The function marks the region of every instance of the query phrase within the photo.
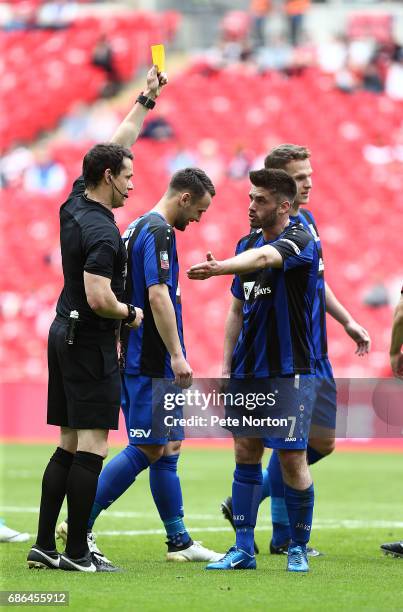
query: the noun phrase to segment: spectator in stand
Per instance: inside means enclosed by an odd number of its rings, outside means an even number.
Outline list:
[[[174,131],[170,123],[164,116],[161,115],[154,118],[151,118],[145,125],[141,134],[140,133],[140,138],[150,139],[156,141],[166,141],[172,139],[174,135]]]
[[[66,184],[67,177],[66,172],[63,166],[52,159],[47,148],[41,147],[35,152],[35,162],[31,167],[26,170],[24,178],[24,189],[29,192],[49,194],[58,192],[63,190]]]
[[[339,34],[332,37],[331,39],[319,44],[317,48],[317,61],[320,68],[323,72],[330,74],[335,74],[341,70],[342,70],[346,63],[347,57],[347,41],[344,34]]]
[[[252,17],[251,34],[253,43],[255,48],[264,47],[266,38],[265,34],[266,18],[271,9],[271,0],[251,0],[250,7],[250,12]]]
[[[88,132],[88,128],[90,121],[89,107],[82,102],[76,102],[73,106],[69,114],[64,117],[61,123],[61,135],[63,139],[74,142],[85,140]]]
[[[197,161],[200,168],[202,168],[211,179],[214,184],[218,184],[222,179],[224,175],[224,163],[220,153],[217,141],[211,138],[205,138],[199,142],[198,147]]]
[[[101,94],[105,98],[114,96],[121,88],[121,80],[115,65],[114,57],[114,53],[110,42],[104,33],[98,40],[92,54],[91,60],[93,65],[103,70],[107,78],[107,82],[102,91]]]
[[[392,62],[387,71],[386,78],[385,88],[387,95],[388,95],[395,100],[403,100],[403,46],[396,45],[393,57]]]
[[[195,154],[189,150],[183,145],[179,144],[176,151],[173,155],[168,157],[166,162],[168,174],[173,174],[182,169],[189,167],[195,167],[197,163]]]
[[[367,91],[374,93],[382,93],[384,89],[384,85],[383,83],[381,74],[376,60],[371,60],[365,67],[363,71],[362,78],[362,88]]]
[[[3,188],[10,186],[16,187],[20,185],[24,173],[32,164],[34,160],[32,152],[26,147],[22,145],[18,145],[0,158],[0,187]]]
[[[385,306],[389,304],[389,297],[387,289],[382,279],[378,279],[369,289],[364,296],[363,302],[364,304],[373,308],[377,308]]]
[[[284,8],[287,16],[289,27],[289,35],[291,44],[295,47],[299,44],[303,27],[304,17],[310,6],[310,0],[285,0]]]
[[[286,38],[282,35],[278,35],[273,37],[270,45],[260,49],[257,55],[257,63],[259,71],[263,73],[269,70],[274,70],[282,72],[287,72],[292,69],[293,61],[294,51]]]
[[[230,161],[228,167],[227,174],[230,179],[235,180],[240,180],[244,179],[248,177],[251,166],[251,162],[249,156],[242,145],[238,145],[235,151],[234,157]]]
[[[109,141],[112,135],[120,124],[120,115],[115,109],[108,106],[107,101],[101,101],[92,106],[89,116],[89,122],[87,127],[87,131],[85,135],[86,139],[96,142],[103,142]]]
[[[77,3],[73,0],[54,0],[45,3],[38,9],[37,22],[38,27],[57,29],[65,28],[76,19],[77,11]]]

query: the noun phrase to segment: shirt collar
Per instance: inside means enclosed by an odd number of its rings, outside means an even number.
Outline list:
[[[100,203],[90,198],[84,193],[83,196],[86,201],[86,202],[99,208],[105,214],[109,217],[115,222],[114,214],[107,207]]]

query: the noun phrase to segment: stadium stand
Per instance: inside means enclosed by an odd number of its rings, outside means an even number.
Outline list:
[[[306,143],[312,151],[314,168],[314,189],[311,206],[321,230],[328,279],[334,290],[371,334],[374,346],[371,355],[363,361],[355,357],[352,343],[333,322],[329,322],[330,352],[338,376],[378,376],[388,372],[387,351],[392,307],[369,308],[362,303],[363,293],[380,278],[390,288],[396,280],[400,230],[395,216],[403,212],[400,194],[403,188],[401,129],[402,103],[363,91],[348,95],[334,89],[327,76],[312,68],[291,79],[272,71],[259,76],[250,66],[234,66],[205,75],[196,64],[187,69],[186,88],[182,88],[183,75],[172,80],[159,104],[174,129],[175,138],[167,141],[139,140],[135,147],[135,193],[116,217],[121,228],[156,202],[169,180],[165,161],[181,145],[197,154],[197,143],[207,138],[215,141],[226,165],[240,143],[257,158],[254,163],[259,165],[268,147],[280,142]],[[12,254],[2,266],[3,274],[0,331],[3,342],[0,363],[6,381],[46,379],[46,339],[61,281],[58,247],[58,209],[65,193],[46,197],[26,194],[19,188],[10,185],[3,192],[5,205],[1,211],[1,227],[5,237],[5,252]],[[189,283],[183,272],[193,263],[202,260],[210,248],[218,258],[231,254],[239,237],[247,232],[248,179],[232,180],[224,174],[218,182],[218,195],[202,223],[179,236],[186,338],[191,363],[197,375],[219,375],[224,321],[229,298],[229,280],[219,278],[203,283]],[[91,142],[67,144],[55,142],[52,149],[53,158],[64,164],[70,182],[79,174],[81,158]],[[364,157],[365,146],[376,144],[380,134],[390,135],[389,150],[394,152],[387,163],[374,164]]]
[[[0,115],[0,136],[1,148],[5,150],[16,142],[32,140],[38,133],[55,128],[59,121],[77,101],[91,102],[98,97],[106,81],[105,74],[91,64],[91,52],[102,33],[107,35],[113,49],[116,68],[122,81],[128,81],[148,59],[148,47],[156,41],[169,41],[177,27],[179,16],[176,12],[150,13],[136,11],[128,14],[110,16],[106,19],[92,16],[77,20],[68,27],[60,30],[43,29],[8,31],[0,31],[0,42],[2,77],[0,87],[2,102],[2,111]]]

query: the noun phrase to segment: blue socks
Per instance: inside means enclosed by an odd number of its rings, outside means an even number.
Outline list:
[[[262,472],[263,477],[262,488],[261,502],[262,502],[271,495],[270,483],[269,474],[269,464],[266,469]]]
[[[258,510],[261,499],[262,483],[263,479],[262,475],[261,464],[237,464],[234,473],[234,478],[232,490],[233,515],[234,523],[236,527],[236,546],[251,555],[254,555],[254,530],[256,523]]]
[[[160,517],[164,524],[169,542],[178,547],[187,545],[191,539],[186,529],[183,519],[183,502],[180,481],[177,472],[177,467],[179,455],[163,456],[150,466],[150,486],[154,501],[159,513]]]
[[[135,480],[138,474],[149,466],[150,463],[146,455],[134,445],[129,445],[111,460],[102,471],[99,478],[96,496],[88,524],[88,529],[92,529],[94,523],[101,511],[107,508],[126,491]]]
[[[99,478],[96,496],[88,524],[88,529],[92,529],[94,523],[101,511],[107,508],[126,491],[135,480],[138,474],[150,466],[150,487],[157,509],[165,527],[168,539],[174,546],[185,546],[191,539],[185,527],[183,520],[183,503],[180,482],[177,472],[178,455],[163,457],[151,465],[147,457],[137,446],[129,445],[106,465]]]
[[[273,545],[277,547],[286,544],[291,537],[288,513],[284,497],[284,485],[279,458],[278,453],[273,450],[267,469],[269,478],[271,493],[271,511],[273,528],[272,541]]]
[[[271,509],[273,528],[272,542],[274,546],[281,546],[287,543],[292,537],[286,503],[284,497],[284,486],[280,464],[277,451],[273,450],[267,467],[263,474],[263,483],[265,483],[267,473],[268,486],[262,485],[265,492],[269,491],[271,498]],[[311,465],[321,460],[326,455],[323,455],[308,445],[307,450],[307,463]],[[269,495],[263,494],[262,501]]]
[[[284,487],[285,495],[285,499],[289,516],[290,522],[291,539],[293,543],[304,546],[308,543],[310,536],[312,522],[314,502],[314,487],[312,483],[307,489],[302,491],[294,489],[285,484]]]

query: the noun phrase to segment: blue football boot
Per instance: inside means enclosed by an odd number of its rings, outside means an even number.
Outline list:
[[[308,572],[309,568],[307,556],[306,546],[297,545],[293,543],[291,543],[288,550],[288,558],[287,571],[294,572]]]
[[[233,545],[228,551],[219,561],[213,562],[207,565],[205,569],[210,570],[231,570],[252,569],[256,569],[256,560],[254,555],[251,555]]]

